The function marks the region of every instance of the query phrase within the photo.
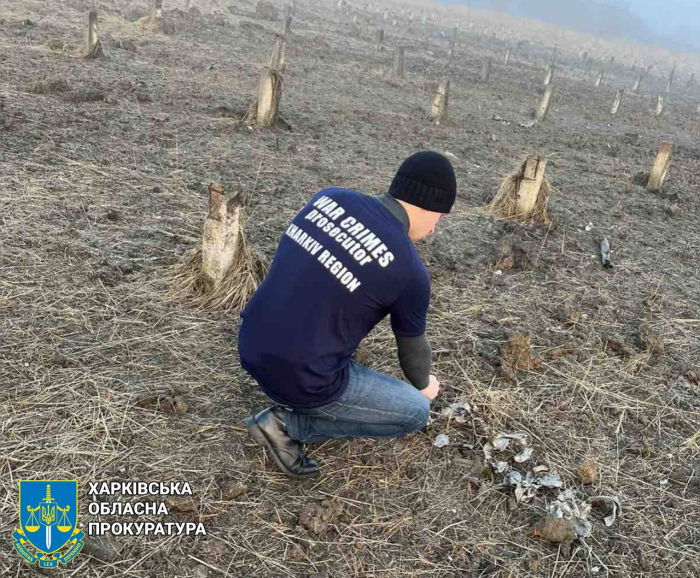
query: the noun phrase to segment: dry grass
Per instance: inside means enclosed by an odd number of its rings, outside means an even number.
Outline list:
[[[238,311],[243,308],[259,283],[265,276],[267,267],[262,258],[252,253],[242,228],[238,244],[239,249],[236,259],[226,277],[216,286],[212,288],[204,280],[201,273],[202,257],[202,247],[192,249],[185,253],[182,264],[177,268],[171,283],[171,294],[174,299],[182,302],[188,306],[198,309],[220,309]]]
[[[495,196],[486,209],[486,213],[499,218],[522,222],[530,222],[542,224],[547,224],[551,222],[548,207],[549,199],[551,192],[551,183],[546,176],[540,187],[536,202],[530,214],[522,214],[518,212],[517,204],[520,187],[526,165],[523,163],[518,171],[505,177],[502,181]]]
[[[80,486],[80,523],[88,524],[86,488],[89,481],[134,480],[190,481],[195,495],[195,511],[174,511],[166,521],[203,521],[207,537],[121,537],[121,555],[104,563],[82,552],[69,567],[50,571],[56,576],[148,578],[152,576],[296,576],[556,578],[659,576],[694,577],[700,564],[699,367],[700,248],[697,143],[684,111],[696,96],[680,93],[661,121],[645,125],[637,100],[611,126],[608,95],[594,91],[575,66],[562,65],[557,115],[531,132],[491,121],[491,115],[522,119],[540,82],[548,47],[534,45],[513,55],[511,68],[494,70],[490,86],[475,85],[477,58],[456,59],[449,126],[429,126],[419,118],[433,95],[421,88],[441,63],[448,42],[433,23],[408,58],[405,82],[396,88],[368,71],[388,63],[369,38],[352,38],[333,4],[298,4],[281,108],[294,131],[252,129],[230,118],[255,98],[259,64],[266,61],[275,24],[253,18],[253,4],[228,8],[205,3],[204,15],[170,37],[142,31],[118,18],[99,17],[106,58],[93,63],[34,48],[53,37],[81,38],[84,6],[74,0],[33,3],[10,0],[3,5],[0,41],[5,46],[0,92],[0,494],[0,576],[43,576],[12,552],[11,532],[17,519],[18,479],[78,479]],[[252,193],[246,243],[269,262],[286,225],[314,192],[331,184],[382,193],[400,162],[419,146],[453,153],[461,195],[435,236],[417,245],[433,280],[427,329],[442,390],[427,430],[395,441],[333,441],[308,448],[322,464],[322,477],[302,482],[287,479],[248,436],[240,420],[269,403],[238,363],[235,313],[183,307],[168,293],[173,274],[200,239],[206,203],[204,182],[238,183]],[[611,529],[602,524],[605,508],[594,508],[594,535],[584,543],[558,546],[530,537],[530,530],[557,492],[542,490],[531,504],[514,505],[512,490],[483,472],[482,445],[496,432],[526,432],[535,451],[532,462],[553,467],[580,496],[616,495],[624,511]],[[533,147],[558,153],[548,168],[558,191],[549,208],[560,223],[549,230],[471,215],[493,183]],[[669,134],[678,145],[665,196],[650,194],[630,181]],[[399,377],[393,333],[385,320],[364,340],[367,366]],[[540,363],[515,371],[513,384],[499,377],[502,345],[515,334],[527,334]],[[511,235],[524,264],[497,275],[487,258],[505,234]],[[299,524],[299,513],[311,502],[337,505],[320,535]],[[474,32],[457,52],[502,54],[503,44]],[[616,268],[603,271],[594,255],[600,229],[609,234]],[[475,406],[463,424],[442,415],[442,408],[460,398]],[[182,416],[139,400],[182,397],[189,408]],[[77,102],[69,96],[78,85],[107,93],[114,101]],[[579,485],[577,468],[586,457],[598,465],[598,481]],[[66,79],[68,91],[33,94],[30,88],[44,79]],[[559,316],[562,306],[582,312],[574,324]],[[138,46],[136,54],[115,47],[126,36]],[[451,438],[444,449],[431,445],[439,432]],[[620,68],[610,78],[625,84],[632,76]],[[664,88],[661,76],[649,79],[648,91]],[[665,212],[672,200],[683,208],[674,216]],[[114,10],[132,6],[116,0]]]
[[[169,35],[175,34],[176,30],[174,24],[164,17],[157,17],[145,16],[139,19],[138,24],[142,30],[152,32],[158,32]]]

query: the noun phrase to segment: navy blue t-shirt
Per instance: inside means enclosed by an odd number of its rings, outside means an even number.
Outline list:
[[[329,403],[340,397],[348,383],[349,371],[348,365],[361,340],[389,313],[394,334],[417,337],[425,332],[430,290],[429,276],[402,224],[377,198],[343,188],[327,188],[317,193],[296,216],[283,234],[269,271],[241,314],[242,321],[239,331],[239,352],[241,364],[256,380],[267,395],[275,401],[290,406],[313,407]]]

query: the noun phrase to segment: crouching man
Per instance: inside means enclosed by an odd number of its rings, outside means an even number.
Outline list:
[[[430,374],[431,348],[426,337],[426,318],[430,295],[430,279],[413,243],[432,233],[442,215],[450,212],[456,196],[456,178],[449,160],[437,152],[424,151],[412,155],[401,164],[387,193],[377,197],[346,189],[329,187],[317,193],[292,221],[281,238],[269,272],[241,314],[238,346],[241,365],[256,381],[275,405],[243,420],[255,442],[267,448],[278,467],[290,477],[305,478],[318,475],[318,464],[305,455],[301,446],[336,438],[383,438],[401,436],[421,429],[428,423],[430,403],[440,390],[437,378]],[[399,362],[408,383],[369,369],[352,359],[361,341],[388,314],[396,338]]]

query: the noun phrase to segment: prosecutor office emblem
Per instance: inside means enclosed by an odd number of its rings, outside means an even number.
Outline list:
[[[59,562],[65,564],[74,558],[82,549],[84,533],[77,528],[78,508],[78,488],[77,481],[42,480],[38,481],[20,480],[19,485],[19,516],[20,528],[13,533],[14,547],[19,554],[32,565],[38,561],[41,568],[56,568]],[[61,554],[57,553],[65,546],[69,547]]]

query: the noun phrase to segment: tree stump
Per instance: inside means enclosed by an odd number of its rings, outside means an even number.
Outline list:
[[[662,186],[668,171],[670,164],[673,143],[666,141],[662,142],[658,152],[651,172],[648,180],[647,187],[648,190],[660,190]]]
[[[438,124],[445,122],[447,118],[448,110],[450,80],[446,76],[439,79],[437,90],[429,116],[429,120]]]
[[[633,93],[638,94],[643,80],[645,75],[644,73],[641,73],[636,80],[633,87]]]
[[[455,26],[453,30],[453,34],[450,43],[448,51],[448,60],[451,61],[454,55],[455,51],[457,37],[458,31],[458,26]]]
[[[392,79],[397,80],[402,79],[404,75],[404,64],[405,46],[398,46],[396,48],[393,66],[392,73]]]
[[[543,82],[544,87],[548,87],[550,85],[553,78],[554,71],[554,67],[553,65],[549,65],[545,76],[544,83]]]
[[[241,215],[243,204],[242,195],[236,192],[227,200],[222,184],[210,184],[208,188],[209,194],[209,206],[208,215],[205,221],[202,248],[202,261],[201,270],[202,278],[207,290],[211,291],[217,289],[230,271],[237,257],[241,232]]]
[[[676,66],[675,62],[670,73],[668,79],[666,90],[666,94],[670,94],[672,86],[674,82],[676,67]]]
[[[381,49],[384,38],[384,30],[382,29],[377,29],[375,37],[375,47],[376,51],[380,51]]]
[[[654,112],[654,116],[659,116],[663,113],[664,107],[664,99],[665,101],[664,95],[660,94],[658,96],[657,94],[657,99],[656,106]]]
[[[490,79],[491,71],[491,67],[492,61],[490,57],[485,57],[482,64],[481,77],[481,81],[486,84]]]
[[[102,45],[98,37],[97,24],[97,11],[90,11],[86,17],[86,26],[84,42],[82,47],[78,50],[78,54],[80,57],[88,59],[100,57],[103,55]]]
[[[555,65],[557,60],[558,54],[558,45],[555,45],[553,48],[552,54],[550,62],[550,66],[553,68]]]
[[[536,119],[539,123],[546,119],[551,103],[551,99],[554,87],[554,85],[550,84],[546,88],[540,100],[536,113]]]
[[[262,73],[260,81],[255,119],[256,124],[263,126],[271,126],[277,122],[279,113],[279,107],[281,96],[282,78],[279,72],[270,68],[265,68]]]
[[[163,17],[162,12],[162,0],[152,0],[151,5],[150,12],[150,16],[152,20]]]
[[[289,38],[291,25],[292,21],[292,17],[290,16],[286,16],[283,21],[282,33],[285,39]]]
[[[162,32],[166,34],[174,34],[175,30],[174,25],[163,17],[162,8],[162,0],[152,0],[149,15],[142,18],[139,21],[141,29],[149,31]]]
[[[540,190],[545,174],[546,160],[540,159],[529,158],[525,163],[523,174],[518,191],[518,196],[516,206],[516,211],[518,215],[529,216],[535,207]]]
[[[269,67],[274,70],[283,71],[285,67],[285,51],[286,41],[285,37],[276,33],[269,65]]]
[[[494,199],[488,207],[488,212],[497,217],[523,222],[535,221],[543,223],[549,222],[548,209],[548,202],[551,186],[545,177],[546,159],[535,157],[528,157],[518,171],[504,178]]]
[[[624,93],[624,89],[619,89],[616,94],[610,111],[610,115],[616,115],[622,102],[622,98]]]
[[[604,76],[605,71],[603,70],[601,70],[594,84],[595,87],[598,88],[601,86]]]

